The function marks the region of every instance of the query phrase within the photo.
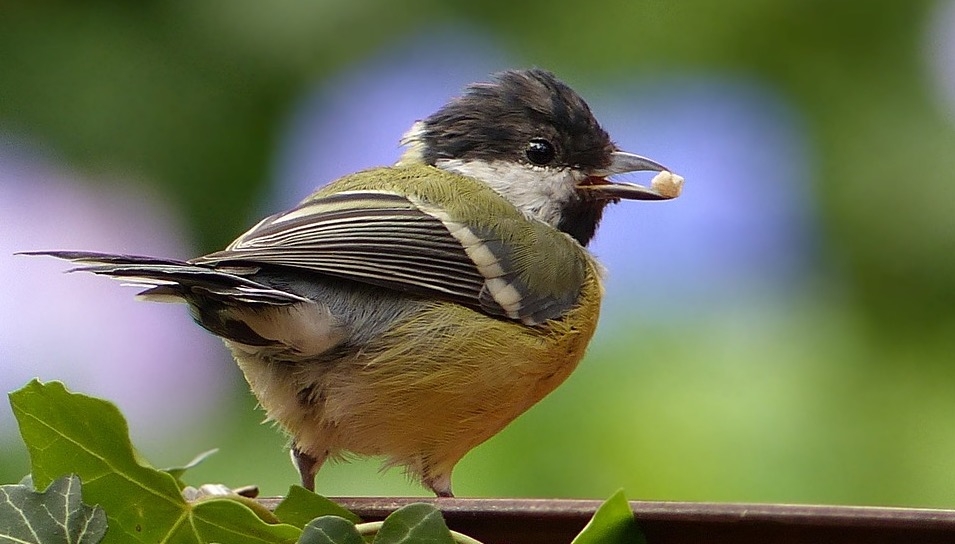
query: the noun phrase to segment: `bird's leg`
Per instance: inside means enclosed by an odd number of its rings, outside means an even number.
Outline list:
[[[299,449],[297,445],[293,445],[290,451],[293,464],[298,469],[301,479],[303,487],[310,491],[314,491],[315,478],[316,474],[326,459],[328,452],[324,452],[318,457],[314,456]]]
[[[444,475],[429,475],[423,478],[423,484],[434,492],[437,497],[442,498],[453,498],[454,496],[452,492],[450,474]]]

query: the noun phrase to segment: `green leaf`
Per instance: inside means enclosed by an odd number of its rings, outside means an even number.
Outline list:
[[[430,504],[422,503],[412,503],[394,512],[386,518],[374,540],[374,544],[415,544],[419,543],[438,544],[454,544],[454,541],[440,511]]]
[[[168,473],[176,479],[181,489],[185,487],[181,481],[181,478],[186,471],[198,465],[212,455],[218,452],[218,448],[214,448],[201,453],[194,457],[193,459],[183,466],[179,467],[173,467],[162,469],[163,471]]]
[[[0,485],[0,542],[13,542],[25,544],[60,544],[66,542],[81,544],[97,544],[103,537],[107,528],[106,516],[102,508],[85,506],[82,502],[80,479],[74,475],[57,479],[43,492],[38,492],[28,485]]]
[[[196,503],[191,513],[183,524],[187,530],[182,533],[186,538],[182,540],[170,538],[169,542],[194,542],[201,544],[210,542],[233,543],[243,542],[254,543],[295,543],[301,533],[299,529],[286,524],[266,524],[249,508],[237,499],[224,498],[206,499]]]
[[[297,485],[292,485],[286,496],[275,509],[273,513],[281,522],[301,528],[306,526],[310,521],[323,516],[336,516],[348,520],[354,524],[362,521],[358,516],[328,499]]]
[[[646,544],[646,539],[639,528],[622,489],[602,504],[593,517],[578,536],[573,540],[572,544]]]
[[[225,497],[189,503],[182,497],[176,478],[141,461],[130,443],[126,421],[115,406],[106,401],[68,392],[60,382],[41,383],[35,380],[10,395],[11,404],[30,455],[34,483],[39,487],[64,474],[76,473],[83,482],[82,496],[87,503],[98,504],[106,511],[109,527],[103,542],[168,542],[183,543],[222,542],[294,543],[300,534],[300,529],[286,524],[266,524],[236,498]]]
[[[365,544],[364,540],[356,528],[353,522],[338,516],[328,515],[314,519],[306,525],[298,542],[300,544]]]

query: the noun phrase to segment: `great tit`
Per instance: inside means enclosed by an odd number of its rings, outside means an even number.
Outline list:
[[[401,141],[408,148],[395,166],[374,168],[340,178],[317,190],[294,208],[263,219],[221,251],[188,261],[70,251],[37,252],[81,263],[79,270],[112,277],[147,288],[138,295],[144,300],[185,302],[197,324],[225,340],[269,420],[277,422],[291,437],[291,454],[305,488],[314,489],[315,474],[325,461],[350,454],[385,457],[385,466],[400,466],[438,496],[452,497],[451,473],[458,461],[560,385],[577,366],[595,329],[602,296],[601,267],[587,250],[606,206],[622,199],[662,200],[678,196],[684,180],[653,160],[619,150],[579,95],[546,70],[502,71],[489,83],[474,84],[429,117],[414,124]],[[635,171],[658,171],[650,187],[609,181],[608,176]]]

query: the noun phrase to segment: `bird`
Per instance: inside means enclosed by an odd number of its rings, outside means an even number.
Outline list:
[[[291,209],[265,217],[224,249],[188,261],[81,251],[32,251],[77,263],[73,269],[110,277],[141,287],[140,300],[185,303],[195,323],[224,340],[268,419],[289,435],[291,458],[306,489],[314,490],[316,474],[325,462],[353,456],[383,456],[384,467],[399,467],[439,497],[453,497],[451,475],[457,462],[555,389],[576,369],[596,328],[602,296],[602,267],[587,249],[608,205],[623,200],[667,200],[679,195],[684,179],[652,159],[618,149],[582,97],[549,71],[535,68],[497,72],[488,82],[472,84],[430,116],[415,122],[400,140],[405,150],[395,165],[358,171],[324,185]],[[657,172],[649,186],[613,180],[609,177],[637,171]]]

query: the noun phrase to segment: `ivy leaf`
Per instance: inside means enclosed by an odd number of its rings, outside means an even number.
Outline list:
[[[79,544],[97,544],[103,537],[107,528],[106,516],[102,508],[85,506],[82,502],[80,479],[74,475],[57,479],[44,492],[38,492],[28,485],[0,485],[0,542],[14,542],[24,544],[60,544],[65,542]]]
[[[621,489],[599,507],[594,516],[572,542],[572,544],[646,544],[646,539],[637,524],[623,491]]]
[[[374,544],[414,544],[418,543],[435,544],[454,544],[454,541],[440,511],[430,504],[422,503],[412,503],[394,512],[386,518],[374,540]]]
[[[355,526],[353,522],[338,516],[328,515],[314,519],[306,525],[297,544],[365,544],[365,541]]]
[[[281,522],[302,528],[311,521],[322,516],[335,516],[348,520],[353,524],[360,522],[360,518],[353,513],[324,497],[297,485],[292,485],[286,496],[275,509],[273,513]]]
[[[109,527],[103,543],[152,542],[175,542],[179,543],[226,542],[294,543],[300,534],[299,528],[284,524],[267,524],[237,498],[219,497],[189,503],[182,497],[177,480],[173,475],[150,466],[138,456],[130,443],[126,421],[115,406],[103,400],[68,392],[60,382],[41,383],[35,380],[10,395],[11,404],[31,459],[33,482],[39,488],[63,474],[76,473],[83,482],[82,496],[87,503],[98,504],[106,511]]]
[[[179,485],[180,489],[184,488],[185,486],[181,480],[181,478],[186,471],[198,465],[214,454],[218,452],[217,448],[205,451],[199,454],[186,464],[180,467],[170,467],[161,470],[168,473],[174,477]]]

